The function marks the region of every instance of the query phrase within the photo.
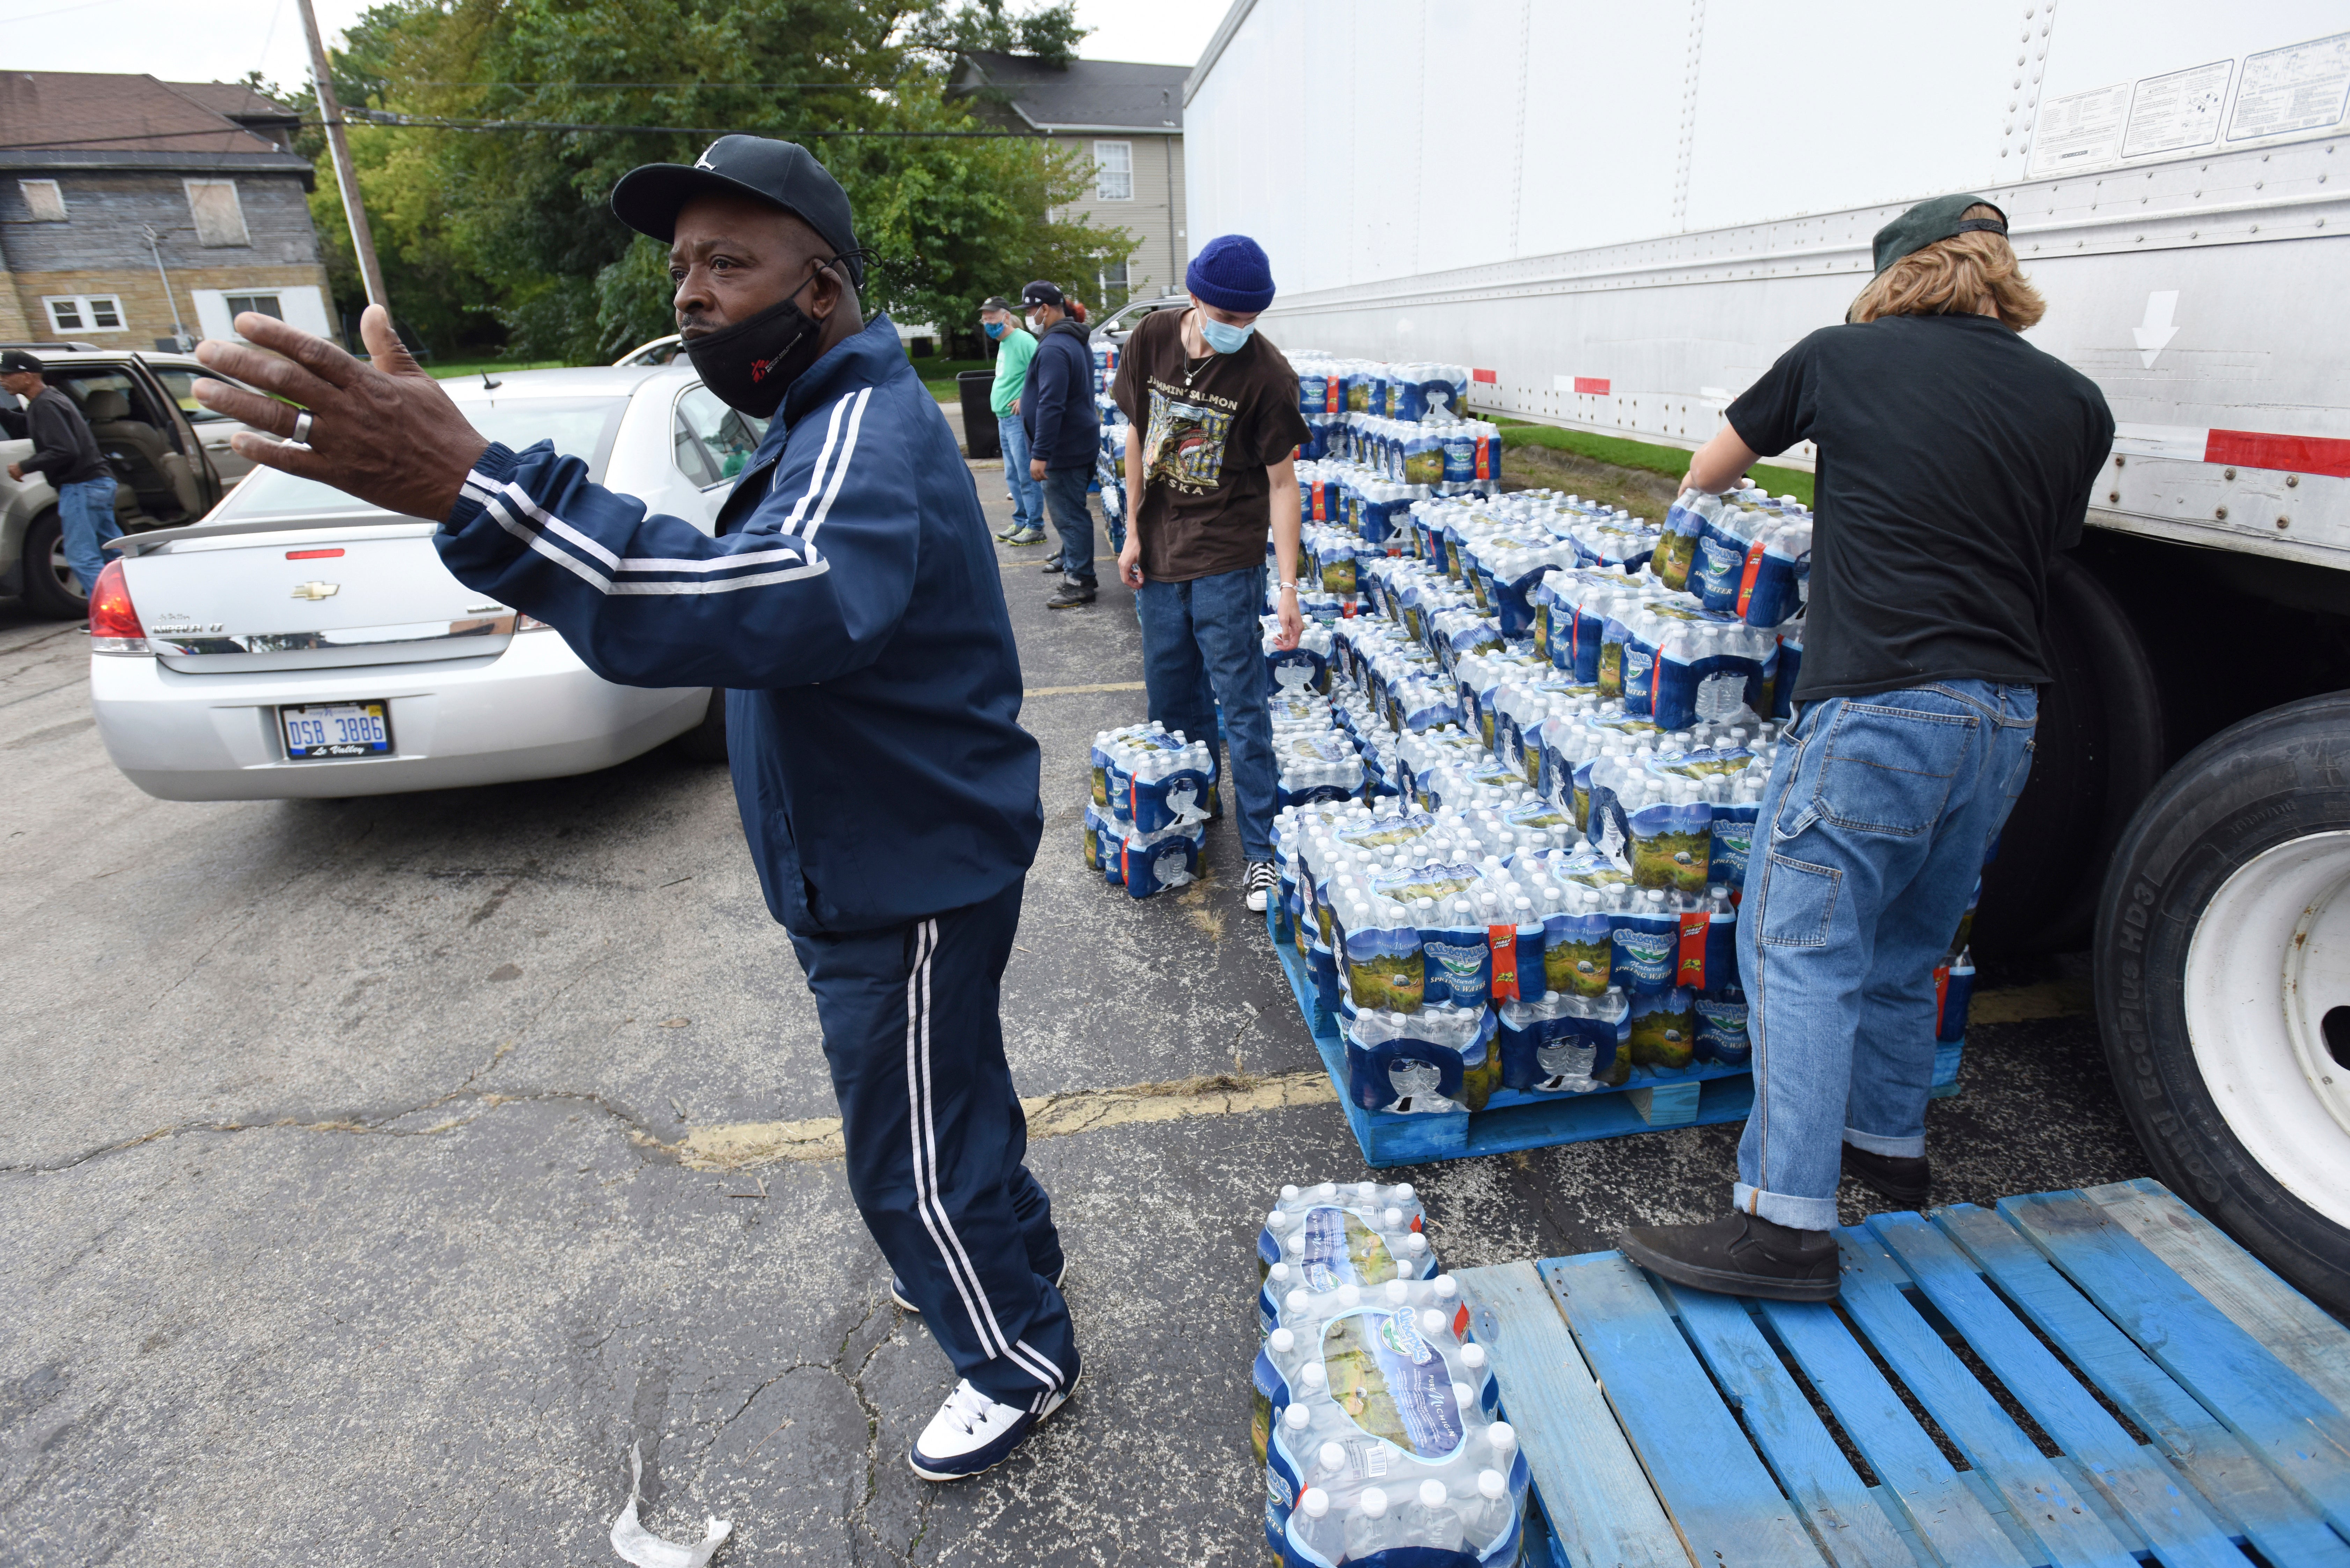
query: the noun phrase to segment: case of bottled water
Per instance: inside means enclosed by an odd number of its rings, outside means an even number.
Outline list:
[[[1497,1417],[1498,1394],[1486,1349],[1474,1341],[1468,1311],[1451,1275],[1315,1291],[1300,1286],[1284,1295],[1257,1361],[1255,1381],[1264,1442],[1267,1542],[1289,1563],[1332,1568],[1340,1563],[1405,1563],[1464,1568],[1512,1563],[1519,1550],[1529,1474],[1513,1429]]]

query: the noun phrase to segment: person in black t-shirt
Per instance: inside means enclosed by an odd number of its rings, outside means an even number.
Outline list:
[[[2045,305],[2019,271],[2001,210],[1969,194],[1920,203],[1875,236],[1876,274],[1846,323],[1804,337],[1726,410],[1726,425],[1691,462],[1690,486],[1723,492],[1758,458],[1808,441],[1817,449],[1817,518],[1796,711],[1762,803],[1739,922],[1739,956],[1750,1012],[1756,1101],[1742,1137],[1732,1215],[1703,1225],[1628,1229],[1618,1241],[1627,1256],[1679,1284],[1777,1299],[1831,1300],[1837,1293],[1835,1189],[1841,1172],[1909,1207],[1929,1194],[1923,1124],[1935,1054],[1935,965],[1947,953],[1988,853],[2029,774],[2038,688],[2052,678],[2042,639],[2051,557],[2078,541],[2091,487],[2110,449],[2115,422],[2095,384],[2018,336],[2041,319]]]

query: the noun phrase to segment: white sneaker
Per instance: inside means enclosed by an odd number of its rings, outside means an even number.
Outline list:
[[[909,1465],[920,1479],[935,1481],[951,1481],[980,1473],[1008,1457],[1039,1424],[1064,1405],[1075,1388],[1062,1392],[1038,1391],[1036,1408],[1031,1409],[1000,1404],[964,1380],[957,1386],[909,1450]]]

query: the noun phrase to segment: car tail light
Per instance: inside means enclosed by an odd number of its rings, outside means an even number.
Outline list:
[[[104,566],[88,602],[88,626],[93,653],[144,655],[151,651],[127,587],[122,561],[118,557]]]

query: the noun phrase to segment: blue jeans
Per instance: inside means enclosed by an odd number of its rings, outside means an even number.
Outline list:
[[[1934,968],[1949,949],[1987,855],[2030,773],[2038,695],[2033,688],[1958,680],[1906,691],[1804,703],[1790,729],[1762,800],[1738,928],[1738,951],[1749,1004],[1756,1100],[1740,1143],[1734,1206],[1781,1224],[1815,1231],[1835,1227],[1842,1142],[1887,1157],[1921,1157],[1935,1048]]]
[[[998,417],[999,439],[1005,467],[1009,493],[1014,505],[1014,527],[1042,529],[1045,522],[1045,504],[1040,484],[1029,476],[1029,442],[1020,418],[1016,413]]]
[[[1267,678],[1259,618],[1263,597],[1264,569],[1253,566],[1186,581],[1147,580],[1136,597],[1143,640],[1144,667],[1150,718],[1193,739],[1214,742],[1221,704],[1229,764],[1224,800],[1233,807],[1246,859],[1272,860],[1271,828],[1276,807],[1277,779],[1267,705]]]
[[[1091,467],[1049,468],[1042,485],[1046,505],[1060,542],[1057,555],[1066,581],[1091,588],[1098,586],[1094,562],[1094,521],[1087,501]]]
[[[102,545],[123,535],[113,512],[117,481],[109,475],[57,487],[64,547],[70,567],[82,583],[85,598],[89,595],[105,563]],[[47,569],[47,563],[34,563],[35,568]]]

